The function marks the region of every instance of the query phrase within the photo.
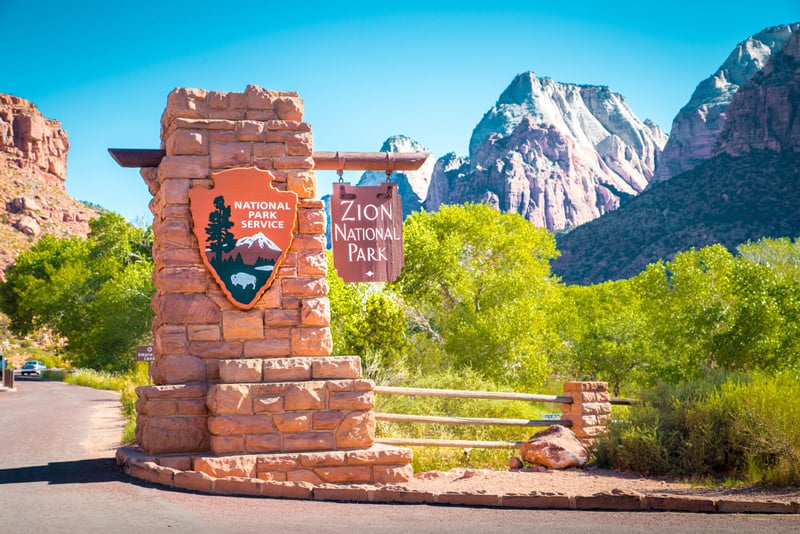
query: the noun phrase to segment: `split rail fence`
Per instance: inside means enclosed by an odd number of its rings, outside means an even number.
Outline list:
[[[470,399],[486,399],[549,403],[562,405],[571,405],[574,401],[571,396],[479,391],[374,386],[374,393],[381,395],[394,395],[440,397]],[[375,412],[376,421],[411,423],[428,423],[450,425],[529,427],[546,427],[552,425],[573,426],[573,420],[566,418],[524,419],[436,416]],[[497,449],[504,448],[518,448],[522,442],[512,441],[455,440],[422,438],[375,438],[376,442],[389,445],[404,446],[447,447]],[[630,405],[637,402],[633,399],[619,398],[610,398],[609,403],[613,405]]]

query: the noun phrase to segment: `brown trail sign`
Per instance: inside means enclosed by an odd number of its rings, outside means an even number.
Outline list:
[[[385,281],[393,281],[398,277],[403,265],[402,214],[401,198],[398,192],[396,183],[386,182],[376,186],[353,187],[346,183],[334,183],[330,206],[331,216],[331,237],[334,265],[340,277],[346,282]]]

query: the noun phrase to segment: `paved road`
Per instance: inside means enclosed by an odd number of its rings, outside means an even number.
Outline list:
[[[112,461],[122,427],[116,394],[32,378],[18,378],[15,392],[0,390],[0,533],[80,532],[85,533],[183,533],[200,534],[208,532],[242,533],[265,532],[363,533],[489,533],[540,532],[575,533],[708,532],[729,533],[800,532],[800,521],[794,516],[651,513],[503,510],[416,505],[353,504],[201,495],[142,484],[121,474]]]

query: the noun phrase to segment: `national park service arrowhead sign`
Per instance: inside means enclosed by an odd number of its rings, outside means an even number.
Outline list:
[[[198,240],[202,260],[232,304],[242,309],[251,309],[271,284],[291,245],[297,210],[297,195],[293,192],[276,190],[272,185],[273,176],[269,172],[254,168],[235,168],[212,174],[214,187],[210,189],[194,187],[189,192],[194,234]]]

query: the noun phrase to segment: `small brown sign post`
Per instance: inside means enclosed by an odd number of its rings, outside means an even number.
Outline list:
[[[396,183],[386,182],[376,186],[353,187],[346,183],[335,183],[330,205],[331,217],[331,237],[334,265],[339,275],[345,282],[386,281],[393,281],[398,277],[403,265],[402,214],[401,198],[398,192]]]
[[[152,377],[152,365],[155,360],[155,356],[154,349],[153,345],[147,345],[143,346],[137,346],[136,351],[135,362],[147,362],[148,370],[148,380],[151,381]]]
[[[148,345],[144,346],[137,346],[135,361],[142,361],[151,362],[155,361],[155,357],[154,350],[152,345]]]

